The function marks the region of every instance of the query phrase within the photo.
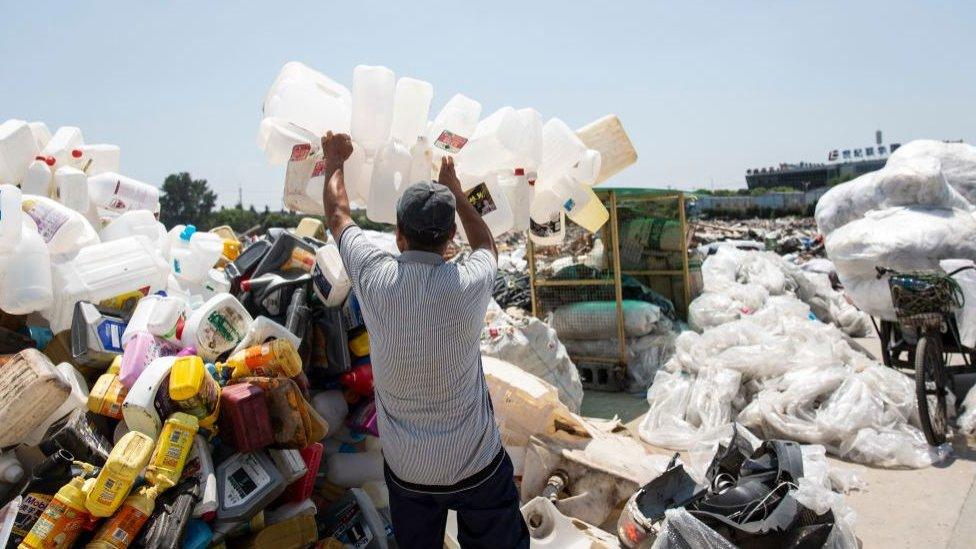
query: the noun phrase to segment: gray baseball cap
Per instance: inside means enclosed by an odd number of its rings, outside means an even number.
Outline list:
[[[402,228],[408,232],[420,236],[436,239],[442,236],[453,228],[455,222],[456,202],[453,193],[445,186],[433,181],[422,181],[407,188],[399,200],[397,207],[397,219]]]

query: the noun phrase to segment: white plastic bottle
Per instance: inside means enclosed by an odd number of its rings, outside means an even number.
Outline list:
[[[38,154],[34,137],[27,122],[20,120],[11,119],[0,125],[0,183],[17,185],[21,183],[33,158]]]
[[[325,75],[299,62],[292,61],[284,65],[265,97],[263,104],[263,116],[268,117],[277,117],[306,129],[319,138],[328,130],[344,133],[349,132],[350,122],[350,93],[348,89]]]
[[[80,168],[84,169],[86,174],[90,176],[96,175],[107,172],[118,172],[120,168],[120,149],[117,145],[107,144],[93,144],[89,145],[81,145],[80,150],[82,154],[80,158]]]
[[[498,183],[498,178],[494,173],[486,176],[469,176],[462,173],[461,178],[462,186],[469,201],[479,213],[491,231],[492,235],[496,237],[512,229],[514,224],[514,218],[505,193]],[[464,237],[462,225],[458,222],[458,230]]]
[[[518,162],[527,155],[530,137],[523,124],[521,118],[512,107],[506,106],[480,121],[466,146],[457,156],[458,168],[471,173],[487,173],[500,170],[510,170],[516,167]]]
[[[579,182],[592,187],[596,181],[601,171],[602,165],[602,159],[601,155],[598,151],[591,149],[586,149],[577,162],[570,170],[571,177]]]
[[[36,144],[36,150],[39,152],[45,148],[52,136],[48,126],[42,121],[29,122],[30,128]]]
[[[293,151],[296,145],[308,145],[310,150],[314,151],[320,148],[319,144],[321,136],[317,135],[312,131],[280,117],[265,117],[261,122],[257,142],[259,147],[263,150],[270,164],[275,165],[284,165],[292,158]]]
[[[177,225],[169,232],[170,242],[170,252],[174,274],[180,279],[194,283],[201,283],[207,276],[209,271],[217,262],[223,252],[223,241],[219,236],[213,233],[197,231],[194,225]]]
[[[133,210],[124,213],[114,219],[102,228],[99,235],[101,241],[106,242],[136,235],[141,235],[153,242],[163,257],[168,258],[170,254],[170,238],[163,224],[157,221],[153,213],[148,210]]]
[[[345,161],[343,170],[344,180],[350,200],[365,205],[369,197],[369,190],[372,173],[374,166],[372,158],[368,158],[365,149],[357,143],[353,141],[353,151],[349,158]],[[321,201],[321,196],[317,198]]]
[[[432,148],[434,165],[437,165],[442,157],[448,155],[456,155],[462,150],[476,129],[482,108],[480,103],[461,94],[456,94],[445,105],[431,123],[428,135]]]
[[[367,217],[374,222],[396,224],[396,204],[406,187],[410,172],[412,158],[408,149],[397,140],[390,140],[377,152],[372,171],[367,204]]]
[[[334,242],[330,241],[316,251],[315,266],[312,273],[313,290],[326,307],[336,307],[342,304],[351,289],[351,282],[344,268],[339,251]]]
[[[432,155],[428,140],[424,137],[418,137],[417,141],[413,145],[410,150],[411,158],[411,164],[409,176],[407,180],[407,187],[413,184],[423,181],[430,181],[434,179],[433,174]]]
[[[187,313],[187,305],[186,300],[178,296],[171,296],[149,295],[140,300],[133,311],[125,330],[121,337],[121,344],[124,348],[127,343],[137,332],[144,331],[162,339],[179,344]]]
[[[40,154],[44,156],[49,156],[54,158],[56,162],[55,167],[68,166],[72,151],[79,148],[84,142],[81,130],[77,127],[63,126],[56,131]]]
[[[4,257],[3,276],[0,280],[0,308],[9,314],[20,315],[27,314],[47,308],[52,304],[52,274],[50,258],[45,244],[31,220],[25,216],[21,222],[22,232],[20,241],[10,254]]]
[[[197,350],[197,354],[206,361],[213,361],[221,354],[236,347],[244,337],[253,319],[244,307],[233,295],[222,293],[212,297],[191,313],[183,329],[182,340],[184,346],[194,346]]]
[[[23,228],[21,223],[22,215],[22,194],[20,189],[10,184],[0,184],[0,254],[5,254],[10,252],[19,244]]]
[[[534,194],[530,208],[530,222],[529,235],[535,245],[544,246],[558,245],[563,241],[565,234],[565,215],[555,195],[549,192],[540,192],[540,187],[544,186],[544,182],[537,182],[534,188]]]
[[[529,229],[530,208],[533,195],[533,189],[529,184],[523,168],[516,168],[513,172],[499,173],[498,180],[500,186],[505,193],[513,213],[513,228],[517,231],[525,231]]]
[[[104,217],[113,218],[127,211],[145,209],[155,213],[159,213],[159,191],[157,187],[136,180],[113,172],[105,172],[89,178],[89,190],[92,201],[96,207],[100,216]]]
[[[38,232],[46,244],[50,254],[70,254],[98,242],[98,237],[92,226],[83,215],[47,197],[28,195],[22,195],[22,208],[25,214],[33,220]]]
[[[543,123],[542,115],[534,109],[530,108],[524,108],[516,111],[522,122],[526,136],[527,142],[524,149],[524,156],[516,162],[515,167],[520,167],[525,169],[527,175],[533,172],[537,172],[542,162],[543,152],[543,139],[542,135]]]
[[[90,206],[90,199],[88,191],[88,179],[84,172],[78,169],[68,166],[56,169],[55,178],[55,182],[60,200],[63,205],[79,213],[83,216],[88,213]]]
[[[543,126],[543,157],[539,172],[540,179],[553,181],[562,176],[567,175],[572,167],[580,160],[587,148],[571,129],[561,120],[557,118],[552,118]]]
[[[416,142],[417,138],[425,134],[430,105],[433,95],[433,86],[428,82],[408,77],[401,77],[396,84],[391,131],[391,137],[410,147]]]
[[[53,177],[51,167],[55,165],[55,160],[51,157],[37,156],[29,165],[21,187],[25,194],[31,194],[39,196],[50,196],[53,185]]]
[[[351,137],[367,150],[367,155],[374,153],[388,141],[393,117],[393,104],[396,80],[393,71],[385,67],[379,66],[358,65],[353,69],[352,110],[350,126]]]

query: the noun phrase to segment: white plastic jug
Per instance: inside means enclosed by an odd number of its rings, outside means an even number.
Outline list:
[[[261,122],[258,135],[257,144],[264,152],[269,163],[273,165],[283,165],[293,158],[293,152],[296,145],[308,145],[310,151],[317,151],[320,147],[320,140],[321,136],[308,129],[280,117],[265,117]]]
[[[81,130],[77,127],[63,126],[56,131],[40,154],[44,156],[53,157],[56,162],[55,167],[62,167],[68,165],[72,155],[72,151],[78,149],[84,142]]]
[[[432,147],[434,165],[437,165],[442,157],[448,155],[456,155],[464,148],[476,129],[482,108],[480,103],[461,94],[456,94],[445,105],[431,123],[428,134]]]
[[[587,148],[572,130],[561,120],[557,118],[551,118],[543,127],[543,157],[538,176],[542,180],[554,180],[565,174],[569,173],[570,169],[580,160]]]
[[[32,160],[38,154],[36,141],[27,122],[20,120],[11,119],[0,125],[0,183],[17,185],[21,183]]]
[[[68,166],[56,169],[55,178],[55,182],[60,200],[63,205],[79,213],[84,217],[88,213],[90,206],[90,199],[88,189],[88,179],[84,172],[78,169]]]
[[[157,187],[113,172],[105,172],[89,178],[89,190],[92,201],[96,207],[99,216],[111,219],[127,211],[145,209],[155,213],[159,213],[159,191]]]
[[[197,231],[193,225],[177,225],[169,232],[170,244],[170,252],[174,274],[180,279],[194,283],[200,283],[206,278],[210,270],[222,255],[223,247],[223,241],[220,236],[213,233]]]
[[[312,273],[313,290],[326,307],[336,307],[342,304],[351,289],[351,281],[346,272],[338,248],[332,240],[317,250],[315,258],[315,266]]]
[[[92,226],[83,215],[47,197],[28,195],[22,195],[22,208],[25,214],[33,220],[38,232],[46,243],[49,253],[53,255],[60,254],[71,254],[87,246],[98,243],[98,237]]]
[[[391,137],[399,141],[408,147],[413,145],[417,139],[425,134],[430,105],[433,95],[433,87],[429,82],[407,77],[401,77],[396,84],[391,132]]]
[[[423,181],[430,181],[434,179],[433,173],[432,154],[428,140],[424,137],[419,137],[410,149],[411,159],[411,164],[409,176],[407,180],[407,186]]]
[[[343,424],[349,412],[348,404],[343,395],[342,390],[327,390],[318,393],[313,396],[311,403],[316,412],[324,419],[329,426],[329,435],[333,435],[338,430],[338,426]]]
[[[69,328],[75,303],[82,300],[97,303],[108,299],[130,294],[148,295],[166,287],[170,268],[153,243],[143,236],[132,236],[124,238],[83,247],[73,259],[54,265],[52,271],[55,288],[54,300],[51,308],[41,313],[50,323],[55,334]]]
[[[137,431],[156,439],[159,435],[163,421],[156,406],[157,394],[164,382],[168,382],[170,371],[177,358],[172,356],[156,358],[152,361],[139,376],[129,390],[123,402],[123,417],[126,425],[133,431]]]
[[[541,246],[549,246],[561,244],[565,235],[565,214],[559,204],[557,197],[552,192],[540,193],[539,187],[543,182],[537,182],[534,188],[534,194],[530,208],[530,220],[529,235],[534,244]]]
[[[350,129],[351,137],[367,150],[367,154],[373,153],[383,146],[389,139],[393,114],[393,103],[396,80],[393,71],[385,67],[379,66],[358,65],[353,70],[352,107]]]
[[[21,315],[44,309],[52,305],[52,273],[50,257],[43,239],[38,233],[32,220],[24,215],[21,221],[21,231],[20,241],[9,254],[0,259],[3,275],[0,279],[0,309],[10,314]],[[71,311],[67,315],[66,327],[70,325]]]
[[[24,439],[23,443],[32,446],[40,444],[51,425],[76,410],[87,407],[89,388],[86,380],[76,368],[67,362],[58,363],[56,368],[61,377],[71,388],[71,392],[56,410],[52,413]]]
[[[107,172],[118,172],[120,168],[120,149],[117,145],[107,144],[92,144],[90,145],[82,145],[80,148],[82,155],[80,159],[81,168],[85,169],[85,173],[91,176]]]
[[[52,195],[53,181],[53,173],[51,169],[55,162],[52,157],[37,156],[29,165],[25,176],[21,184],[21,188],[25,194],[30,194],[46,197]]]
[[[499,185],[505,193],[513,213],[513,228],[518,231],[524,231],[529,229],[530,208],[533,195],[533,189],[529,184],[523,168],[517,168],[513,172],[499,173],[498,178]]]
[[[599,184],[637,161],[637,153],[630,139],[616,115],[607,115],[586,125],[577,131],[577,135],[586,146],[597,151],[601,154],[601,167],[598,175],[591,185]]]
[[[42,121],[29,122],[30,128],[36,144],[36,150],[39,152],[45,148],[52,136],[48,126]]]
[[[137,235],[141,235],[152,241],[163,257],[168,258],[170,254],[170,239],[164,225],[157,221],[153,213],[148,210],[133,210],[124,213],[111,221],[100,230],[99,235],[101,242],[107,242]]]
[[[10,252],[19,244],[22,231],[22,197],[21,190],[15,186],[8,184],[0,184],[0,254],[5,254]]]
[[[377,482],[383,480],[383,457],[381,452],[344,453],[336,453],[326,460],[326,478],[331,482],[339,486],[348,488],[359,487],[368,482]]]
[[[409,149],[396,140],[390,140],[377,152],[372,171],[367,204],[367,216],[370,220],[381,223],[396,224],[396,208],[397,202],[407,186],[412,160]]]
[[[530,108],[524,108],[516,111],[520,118],[525,129],[527,142],[524,149],[524,156],[518,160],[515,167],[520,167],[525,169],[527,175],[531,172],[537,172],[542,161],[543,153],[543,139],[542,135],[543,123],[542,115],[534,109]]]
[[[498,182],[497,175],[491,174],[484,176],[469,176],[463,173],[461,177],[462,187],[469,201],[488,226],[492,235],[496,237],[512,229],[514,225],[514,217],[506,195]],[[458,233],[466,239],[459,217],[457,221]]]
[[[369,196],[369,190],[374,163],[372,158],[368,158],[365,149],[357,143],[353,141],[353,151],[349,158],[345,161],[343,171],[344,180],[349,197],[351,201],[364,205],[367,203]]]
[[[284,65],[267,93],[263,105],[263,116],[268,117],[277,117],[307,129],[315,136],[323,136],[327,130],[344,133],[349,132],[351,96],[348,89],[335,81],[299,62],[292,61]]]
[[[457,157],[458,168],[466,172],[475,173],[488,173],[493,171],[514,169],[528,154],[527,150],[530,136],[514,108],[506,106],[480,121],[470,139]]]
[[[191,313],[183,329],[182,338],[183,345],[195,347],[198,355],[206,361],[213,361],[221,354],[236,347],[244,337],[253,319],[244,307],[233,295],[222,293],[212,297]]]
[[[601,172],[602,164],[602,158],[601,153],[593,149],[586,149],[575,165],[571,168],[570,173],[572,178],[588,186],[593,186]]]
[[[121,337],[121,344],[124,348],[129,341],[137,332],[144,331],[162,339],[176,343],[180,342],[180,338],[187,314],[187,305],[186,300],[178,296],[149,295],[141,299],[136,306]]]

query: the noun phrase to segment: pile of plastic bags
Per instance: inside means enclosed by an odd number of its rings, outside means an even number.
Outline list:
[[[918,427],[914,385],[909,378],[872,360],[852,348],[837,327],[820,322],[790,288],[788,280],[772,261],[756,261],[763,254],[724,248],[702,264],[706,292],[691,304],[691,318],[701,332],[685,331],[677,338],[675,356],[658,372],[647,396],[651,408],[639,428],[640,437],[648,443],[673,449],[691,449],[702,444],[710,448],[734,420],[766,439],[776,438],[823,445],[832,454],[853,461],[884,467],[925,467],[946,457],[948,447],[930,448]]]

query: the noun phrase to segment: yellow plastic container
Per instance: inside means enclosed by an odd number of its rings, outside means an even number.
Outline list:
[[[197,356],[179,357],[172,366],[169,377],[169,395],[174,404],[182,411],[196,417],[199,421],[199,427],[211,430],[218,417],[220,397],[220,388],[207,369],[202,359]]]
[[[71,547],[89,518],[89,514],[86,508],[85,481],[84,476],[77,476],[59,489],[41,515],[18,547],[33,549],[57,549]],[[90,474],[95,470],[92,466],[84,464],[85,474]]]
[[[106,371],[106,373],[116,374],[117,375],[120,373],[122,360],[122,354],[115,357]]]
[[[169,486],[153,486],[142,486],[137,492],[128,496],[117,512],[100,527],[92,541],[85,545],[85,549],[125,549],[130,546],[149,517],[153,513],[157,496]]]
[[[228,240],[239,241],[236,232],[229,225],[225,225],[212,228],[210,232],[218,235],[223,239]]]
[[[293,232],[298,236],[314,238],[322,241],[326,241],[324,226],[321,220],[316,218],[306,217],[301,219],[298,225]]]
[[[88,399],[88,409],[94,413],[116,419],[122,419],[122,406],[129,389],[121,383],[117,373],[105,373],[100,376],[90,391]]]
[[[370,355],[370,346],[368,332],[364,331],[358,335],[349,340],[349,348],[352,353],[358,357],[364,357]]]
[[[85,506],[92,515],[98,517],[109,517],[117,510],[131,489],[140,472],[148,464],[155,442],[152,438],[138,431],[130,431],[124,435],[113,448],[106,462],[87,496]]]
[[[239,257],[241,250],[241,243],[236,240],[223,239],[223,247],[222,256],[229,261],[233,261]]]
[[[226,368],[232,368],[231,379],[253,376],[268,377],[292,377],[301,373],[302,365],[301,359],[293,344],[289,341],[284,339],[276,339],[267,343],[246,348],[232,355],[221,367]]]
[[[240,547],[248,549],[277,549],[285,547],[308,547],[317,540],[317,530],[314,515],[308,514],[303,514],[269,526],[241,541]]]
[[[146,471],[146,480],[152,484],[175,485],[179,480],[193,444],[193,440],[198,430],[198,421],[196,417],[182,412],[175,412],[164,422],[160,435],[158,444],[153,452]]]

